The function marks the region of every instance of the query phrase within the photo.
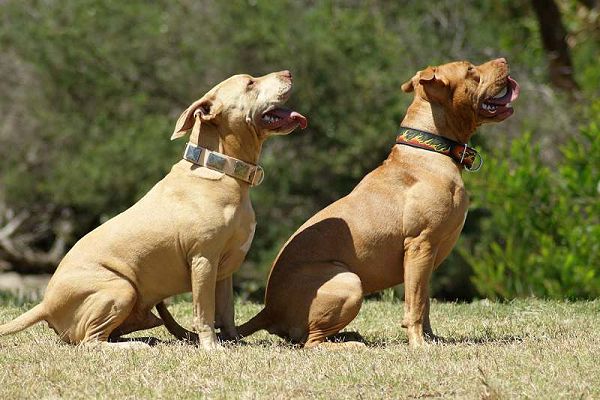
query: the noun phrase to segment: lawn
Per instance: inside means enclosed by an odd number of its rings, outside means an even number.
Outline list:
[[[64,345],[43,323],[15,335],[0,338],[0,399],[53,398],[155,398],[178,399],[198,398],[287,399],[315,398],[332,399],[409,398],[480,398],[585,399],[600,398],[600,300],[589,302],[561,302],[530,299],[503,303],[480,301],[468,304],[434,302],[432,306],[432,324],[437,334],[445,338],[445,342],[418,349],[410,349],[400,323],[403,309],[401,303],[388,301],[366,301],[357,319],[346,330],[360,332],[366,340],[367,348],[338,350],[305,350],[292,347],[275,337],[260,333],[246,339],[244,344],[227,346],[224,351],[208,353],[193,346],[174,342],[162,327],[141,334],[159,337],[163,342],[147,350],[112,350]],[[192,315],[189,301],[180,301],[169,307],[180,322],[188,326]],[[0,322],[13,318],[31,305],[19,306],[5,300],[0,308]],[[257,304],[237,303],[237,320],[244,321],[261,308]]]

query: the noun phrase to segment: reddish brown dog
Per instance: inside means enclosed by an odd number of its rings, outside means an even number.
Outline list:
[[[323,343],[327,337],[337,333],[355,318],[361,306],[364,295],[405,283],[405,306],[402,326],[407,329],[409,344],[415,346],[424,344],[427,337],[433,337],[429,316],[429,282],[431,274],[449,254],[456,242],[462,229],[468,207],[468,200],[461,175],[463,167],[460,161],[438,152],[397,144],[382,165],[367,175],[350,194],[327,207],[308,220],[287,242],[275,261],[270,274],[265,299],[265,308],[251,320],[239,327],[238,334],[245,336],[262,329],[310,347]],[[503,57],[478,66],[462,61],[427,68],[402,85],[403,92],[414,92],[414,99],[402,122],[403,126],[451,139],[462,149],[480,124],[501,121],[513,114],[510,102],[518,98],[519,86],[509,75],[509,66]]]

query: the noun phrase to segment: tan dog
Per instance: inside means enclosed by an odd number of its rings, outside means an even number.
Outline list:
[[[509,67],[505,59],[497,59],[478,66],[465,62],[455,62],[422,70],[401,87],[406,92],[414,92],[415,96],[402,123],[404,130],[386,161],[363,179],[351,193],[319,212],[298,229],[281,250],[271,270],[265,296],[265,307],[257,316],[238,328],[239,335],[245,336],[262,329],[310,347],[321,344],[327,337],[337,333],[355,318],[361,306],[363,296],[405,282],[405,311],[402,326],[406,328],[410,346],[425,344],[425,336],[433,336],[429,320],[429,280],[431,274],[449,254],[461,233],[468,206],[468,200],[461,175],[462,164],[471,165],[477,153],[460,143],[467,143],[479,124],[504,120],[513,113],[510,102],[518,97],[518,84],[508,76]],[[454,158],[441,153],[440,142],[453,144],[447,150]]]
[[[268,136],[289,134],[298,126],[306,127],[306,120],[302,115],[280,107],[288,98],[292,88],[292,77],[288,70],[256,78],[246,75],[236,75],[219,84],[188,108],[178,120],[172,139],[180,137],[193,127],[185,159],[176,163],[167,176],[153,187],[139,202],[83,237],[66,255],[50,281],[43,302],[6,325],[0,326],[0,335],[17,332],[43,319],[68,343],[105,343],[127,333],[159,326],[163,322],[152,314],[151,309],[167,297],[191,291],[193,296],[194,327],[203,348],[212,349],[218,346],[215,334],[215,321],[225,337],[237,337],[233,317],[231,275],[240,267],[254,235],[255,217],[249,196],[249,187],[262,178],[262,169],[256,166],[263,142]],[[115,346],[129,343],[110,343]],[[197,145],[216,152],[203,150]]]

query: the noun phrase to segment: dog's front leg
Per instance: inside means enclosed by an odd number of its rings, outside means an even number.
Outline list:
[[[423,330],[424,334],[428,339],[433,340],[435,339],[435,336],[431,327],[429,312],[430,314],[430,304],[431,302],[429,297],[427,297],[426,302],[423,325]]]
[[[405,291],[405,313],[402,325],[407,328],[407,333],[410,346],[421,346],[426,344],[424,336],[424,328],[431,330],[428,317],[429,307],[429,280],[433,266],[434,259],[432,245],[426,241],[419,238],[413,238],[405,241],[404,267]]]
[[[234,318],[233,286],[233,285],[231,276],[216,283],[216,328],[220,329],[219,339],[224,340],[236,340],[239,338],[235,327]]]
[[[198,256],[193,259],[191,269],[193,308],[193,329],[198,335],[200,346],[207,350],[213,350],[221,347],[218,343],[214,328],[215,318],[215,294],[217,271],[217,265],[204,257]]]

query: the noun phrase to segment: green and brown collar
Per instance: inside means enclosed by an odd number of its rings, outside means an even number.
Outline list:
[[[396,139],[396,144],[407,145],[413,147],[444,154],[463,166],[465,170],[473,172],[479,170],[483,164],[483,160],[479,153],[474,149],[464,144],[448,139],[444,137],[427,132],[405,127],[402,127]]]

